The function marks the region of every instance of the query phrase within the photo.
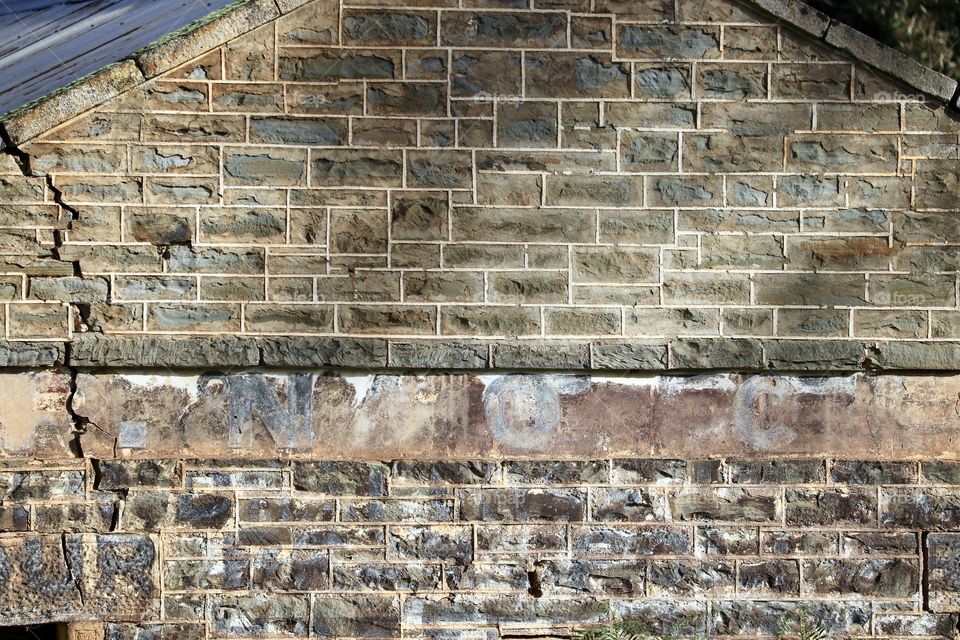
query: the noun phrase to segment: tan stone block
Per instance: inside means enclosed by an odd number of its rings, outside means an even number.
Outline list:
[[[0,401],[9,409],[0,427],[0,458],[29,457],[70,458],[71,421],[66,409],[66,400],[69,394],[69,377],[64,373],[52,371],[36,371],[30,372],[0,374]]]

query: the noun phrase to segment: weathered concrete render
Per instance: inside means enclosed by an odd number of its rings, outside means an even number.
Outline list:
[[[316,457],[331,459],[493,459],[505,456],[580,458],[603,456],[831,456],[854,451],[866,458],[960,458],[959,376],[874,376],[863,374],[836,377],[718,374],[699,376],[602,377],[534,374],[471,375],[447,374],[404,375],[318,371],[248,371],[190,374],[78,373],[71,408],[83,434],[79,438],[83,454],[96,457],[215,457],[238,458]],[[66,416],[67,377],[49,373],[42,387],[7,373],[0,388],[16,388],[19,396],[32,397],[42,413],[26,413],[20,423],[4,423],[0,437],[6,457],[36,456],[52,450],[66,450],[74,425]]]

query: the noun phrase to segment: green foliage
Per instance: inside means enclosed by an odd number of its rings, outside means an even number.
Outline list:
[[[807,609],[801,608],[798,613],[796,622],[785,618],[781,623],[777,635],[777,640],[785,640],[788,638],[795,638],[798,640],[829,640],[829,631],[822,625],[811,621]]]
[[[927,66],[954,78],[960,77],[960,2],[956,0],[871,0],[867,2],[852,2],[848,0],[807,0],[814,6],[832,17],[861,31],[900,51]]]
[[[650,633],[646,624],[637,621],[617,620],[591,629],[586,631],[578,632],[573,635],[573,640],[656,640],[657,636]]]

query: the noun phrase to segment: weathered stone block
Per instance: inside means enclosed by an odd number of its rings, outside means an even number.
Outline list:
[[[826,475],[824,461],[816,460],[745,460],[733,460],[728,463],[730,470],[731,481],[735,483],[754,484],[805,484],[824,483]]]
[[[549,12],[538,13],[520,12],[443,11],[441,15],[441,44],[463,47],[488,48],[532,47],[543,48],[563,47],[566,43],[567,21],[565,14]]]
[[[691,96],[692,87],[691,70],[689,64],[637,64],[634,76],[634,87],[638,95],[649,99],[664,98],[685,99]],[[632,103],[614,104],[607,121],[616,124],[634,124],[642,126],[656,122],[658,126],[665,123],[686,127],[694,124],[683,106],[661,107],[656,111],[654,105],[643,105]]]
[[[474,551],[472,531],[470,527],[451,525],[437,525],[433,526],[413,526],[391,527],[387,541],[387,555],[406,561],[438,560],[460,565],[468,565],[473,561]]]
[[[474,96],[492,99],[496,97],[521,95],[521,57],[518,53],[506,51],[454,51],[452,55],[451,80],[451,96]]]
[[[412,116],[429,116],[446,115],[447,109],[446,86],[434,83],[388,83],[379,82],[368,84],[367,93],[367,112],[372,115],[391,116],[405,115]]]
[[[960,502],[960,497],[951,489],[925,489],[921,491],[896,489],[885,489],[881,492],[880,513],[880,524],[885,527],[916,528],[931,530],[950,530],[956,527],[960,517],[957,506]]]
[[[342,500],[340,520],[344,522],[392,522],[411,523],[452,522],[454,518],[454,510],[452,501],[446,500],[409,500],[399,499],[371,500],[355,500]]]
[[[339,311],[340,325],[345,332],[354,334],[403,335],[436,335],[437,309],[425,306],[406,305],[380,306],[340,306]]]
[[[343,80],[378,79],[393,79],[402,73],[399,51],[395,52],[384,49],[374,51],[358,49],[341,50],[335,49],[282,49],[279,56],[279,78],[284,81],[305,82],[333,82]]]
[[[778,321],[777,334],[781,336],[808,337],[847,337],[849,333],[849,311],[844,309],[840,310],[792,309],[780,309],[777,317]]]
[[[340,463],[328,462],[299,462],[294,464],[294,485],[297,489],[329,495],[355,495],[386,496],[386,479],[389,475],[389,468],[381,463],[344,462]]]
[[[759,370],[763,364],[760,342],[752,339],[705,339],[690,338],[671,341],[671,367],[677,369],[692,369]]]
[[[442,579],[439,565],[429,565],[407,564],[397,565],[377,563],[376,564],[340,565],[333,568],[333,582],[337,589],[358,591],[423,592],[439,588]],[[460,573],[451,566],[451,573]]]
[[[782,166],[783,138],[779,135],[746,135],[724,132],[709,134],[684,136],[684,170],[710,172],[758,172]]]
[[[852,78],[851,74],[852,66],[848,64],[832,64],[820,63],[818,64],[773,64],[773,75],[771,79],[772,93],[775,98],[818,99],[850,100]]]
[[[556,177],[548,176],[546,184],[546,199],[548,204],[563,206],[640,206],[643,201],[643,191],[642,180],[636,177],[616,176],[602,176]]]
[[[583,215],[581,210],[571,208],[542,210],[537,216],[530,217],[530,209],[454,207],[452,214],[452,233],[454,241],[467,242],[473,241],[486,242],[495,241],[524,242],[530,241],[573,242],[587,242],[596,235],[595,217]],[[509,261],[503,261],[510,256],[510,248],[485,245],[459,245],[445,250],[445,258],[449,264],[452,255],[455,261],[453,266],[463,267],[488,265],[511,266]]]
[[[835,555],[839,552],[838,535],[834,532],[804,531],[762,531],[761,536],[761,549],[764,554],[809,556],[828,555]]]
[[[659,207],[683,207],[688,206],[701,207],[718,206],[722,204],[723,191],[721,182],[717,176],[653,176],[647,182],[647,205]]]
[[[910,597],[917,593],[919,585],[919,568],[916,561],[903,559],[886,559],[852,560],[805,560],[803,592],[807,594],[858,594],[883,597]]]
[[[628,283],[656,281],[658,268],[658,253],[654,250],[642,248],[610,247],[577,247],[573,257],[573,279],[578,282],[593,282],[597,283],[612,282]]]
[[[170,562],[166,562],[163,570],[165,588],[176,590],[193,591],[217,589],[229,591],[249,588],[250,560],[227,560],[223,561],[205,560],[176,560]]]
[[[678,167],[679,142],[677,136],[672,133],[642,132],[624,132],[621,136],[621,165],[624,171],[639,172],[647,171],[660,172],[676,171]]]
[[[662,521],[666,519],[667,511],[665,499],[662,493],[656,490],[615,488],[611,489],[596,488],[591,490],[592,508],[591,519],[598,521],[626,521],[631,522]]]
[[[869,525],[876,522],[877,514],[877,505],[876,492],[860,488],[823,490],[811,489],[789,490],[786,495],[785,512],[787,525],[806,526],[824,525],[830,523],[853,525]]]
[[[469,152],[446,150],[437,151],[408,151],[407,156],[407,178],[409,186],[428,188],[457,189],[470,189],[473,184],[473,165],[471,156]]]
[[[865,136],[830,134],[822,135],[798,134],[788,137],[786,165],[788,170],[815,173],[851,172],[856,173],[894,173],[897,167],[898,151],[896,136]]]
[[[483,171],[524,172],[542,172],[550,174],[576,175],[615,171],[616,158],[614,153],[573,151],[479,150],[476,154],[477,169]]]
[[[399,11],[379,9],[375,10],[353,8],[343,12],[343,44],[350,45],[422,46],[434,44],[436,40],[436,14],[429,12]]]
[[[750,64],[724,65],[717,63],[705,63],[697,66],[697,95],[707,98],[725,100],[743,100],[753,98],[766,98],[767,92],[767,66],[763,64]],[[725,55],[727,52],[727,42],[725,41]]]
[[[667,344],[627,344],[605,343],[601,342],[593,344],[592,349],[593,366],[598,369],[629,370],[659,370],[667,365]]]
[[[584,370],[589,368],[590,359],[589,354],[589,345],[585,343],[572,342],[553,344],[519,343],[513,344],[497,344],[493,346],[493,366],[498,368],[512,369]]]
[[[216,594],[209,596],[208,609],[211,622],[211,637],[226,638],[248,636],[273,636],[280,635],[298,637],[306,637],[308,633],[310,605],[308,595],[280,594],[263,594],[241,595]]]
[[[918,468],[917,463],[849,460],[838,460],[832,462],[830,468],[831,481],[843,484],[915,484],[918,480]]]
[[[735,589],[736,567],[731,563],[724,562],[678,559],[676,560],[655,560],[650,563],[649,581],[651,594],[662,597],[684,595],[720,595],[726,593],[732,593]]]
[[[960,577],[955,569],[960,555],[960,537],[954,533],[933,533],[926,537],[926,547],[925,552],[928,559],[928,566],[927,587],[930,591],[929,598],[929,605],[931,610],[937,612],[956,612],[960,607]]]
[[[448,200],[446,192],[403,192],[394,198],[391,219],[391,238],[398,240],[441,240],[447,238]]]
[[[52,620],[109,617],[114,620],[140,620],[159,615],[158,573],[156,567],[156,548],[153,540],[147,537],[123,534],[96,535],[92,534],[66,534],[62,535],[34,535],[6,540],[0,544],[0,555],[5,558],[21,558],[23,562],[11,562],[0,587],[4,604],[0,609],[0,617],[8,624],[45,624]]]
[[[672,26],[634,25],[629,24],[618,26],[618,56],[628,59],[707,59],[719,57],[720,36],[718,28],[711,26],[696,27],[692,26]]]
[[[744,522],[773,522],[778,516],[777,500],[772,492],[762,489],[716,488],[712,489],[704,488],[669,490],[667,494],[670,512],[674,518],[681,520],[712,520]]]
[[[794,560],[767,560],[758,562],[741,562],[739,566],[738,586],[742,590],[752,593],[764,593],[780,595],[795,595],[799,593],[800,581],[799,563]]]
[[[780,370],[856,370],[862,366],[865,356],[864,348],[861,343],[847,340],[819,341],[799,340],[765,340],[764,345],[768,367]]]
[[[915,555],[918,547],[918,537],[916,533],[908,532],[894,532],[890,533],[876,532],[854,532],[841,535],[841,548],[847,555]]]
[[[544,316],[545,330],[548,335],[591,335],[612,336],[621,335],[621,315],[619,309],[589,309],[577,308],[575,309],[547,309]]]
[[[529,148],[556,148],[558,143],[559,104],[547,102],[532,102],[530,103],[504,104],[499,107],[497,137],[498,146]]]
[[[582,521],[585,515],[586,505],[586,496],[583,491],[571,489],[467,489],[461,492],[460,518],[464,520],[495,521],[526,521],[533,522],[556,521]]]
[[[919,369],[936,370],[955,370],[960,369],[960,355],[957,350],[956,344],[951,342],[877,342],[868,346],[866,356],[866,366],[881,370],[915,370]]]
[[[866,281],[860,274],[814,274],[792,273],[778,274],[766,273],[756,275],[755,280],[756,303],[764,305],[794,305],[830,307],[841,306],[861,306],[866,304]]]
[[[629,96],[630,73],[628,65],[612,62],[609,54],[593,53],[589,54],[538,52],[532,52],[525,56],[525,72],[527,96],[537,98],[625,98]]]
[[[489,365],[488,346],[481,344],[457,343],[391,343],[390,348],[390,363],[394,366],[403,368],[446,369],[483,369]]]
[[[275,592],[280,591],[314,591],[328,589],[330,564],[328,552],[316,550],[288,550],[264,549],[253,558],[251,586],[255,589]]]
[[[260,354],[255,344],[251,341],[229,336],[206,338],[109,337],[92,334],[77,335],[71,349],[71,365],[81,367],[113,366],[128,367],[185,367],[254,366],[260,363]]]
[[[922,635],[927,636],[946,635],[952,632],[958,622],[958,616],[954,615],[930,613],[887,613],[875,615],[875,626],[877,633],[900,636],[913,635]]]
[[[628,310],[625,315],[624,334],[631,336],[670,336],[683,335],[698,336],[719,335],[719,310],[715,308],[683,308],[648,309],[636,308]]]

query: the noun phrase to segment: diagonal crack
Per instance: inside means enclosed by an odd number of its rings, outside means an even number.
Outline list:
[[[36,177],[31,167],[31,159],[29,154],[14,144],[5,129],[0,122],[0,140],[3,144],[2,152],[13,157],[23,176],[28,177]],[[50,174],[44,174],[46,186],[53,197],[53,201],[70,216],[67,225],[68,230],[72,228],[74,221],[79,220],[80,216],[79,210],[65,202],[62,191],[57,187]],[[63,230],[55,228],[52,232],[53,245],[51,251],[55,259],[63,261],[60,255],[60,250],[63,245]],[[83,278],[80,261],[70,261],[73,265],[74,276]]]
[[[66,568],[77,592],[79,597],[81,608],[85,603],[83,586],[81,582],[81,577],[75,569],[74,564],[74,560],[78,559],[70,552],[67,533],[61,533],[61,543],[64,562]],[[76,568],[80,571],[80,566]]]
[[[118,457],[118,440],[117,435],[101,427],[80,413],[78,403],[78,377],[80,373],[78,369],[67,365],[66,370],[69,374],[69,392],[65,404],[66,410],[72,423],[72,439],[70,443],[71,452],[78,458],[85,458],[81,438],[93,429],[108,437],[113,443],[113,457]],[[70,363],[70,351],[72,346],[68,341],[65,345],[65,362]],[[95,479],[95,487],[99,480],[99,467],[95,461],[94,465]]]

